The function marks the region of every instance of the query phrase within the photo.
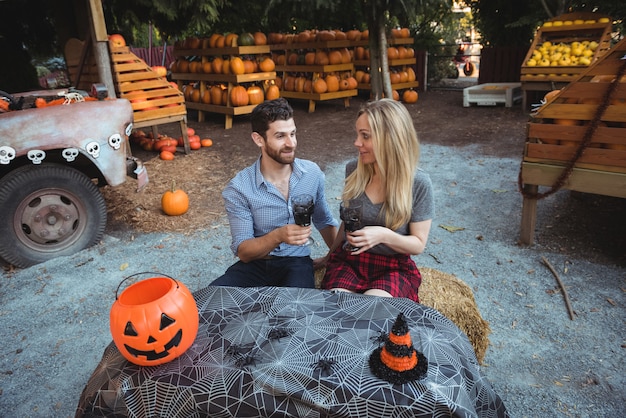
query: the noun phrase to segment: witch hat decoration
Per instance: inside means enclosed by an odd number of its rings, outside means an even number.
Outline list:
[[[426,375],[428,367],[427,360],[424,355],[413,347],[406,319],[403,313],[399,313],[387,340],[383,346],[376,349],[371,355],[369,361],[369,365],[373,374],[382,379],[390,382],[394,384],[402,384],[419,379]]]

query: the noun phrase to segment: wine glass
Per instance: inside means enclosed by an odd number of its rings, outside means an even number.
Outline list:
[[[363,209],[362,202],[355,200],[350,200],[340,202],[340,218],[344,224],[344,229],[346,233],[355,231],[362,228],[362,223]],[[343,248],[352,251],[357,251],[361,248],[352,246],[347,240]]]
[[[296,224],[302,226],[309,226],[311,223],[311,218],[314,211],[314,199],[312,195],[306,194],[302,194],[291,197],[292,207],[294,218]],[[309,237],[307,241],[304,245],[310,245],[314,243],[313,239]]]

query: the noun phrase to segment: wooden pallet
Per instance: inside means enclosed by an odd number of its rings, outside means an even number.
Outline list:
[[[111,62],[116,91],[119,96],[130,101],[134,112],[134,128],[151,127],[156,135],[156,127],[161,124],[179,122],[186,154],[190,152],[187,134],[187,112],[183,93],[175,86],[152,70],[144,61],[131,52],[129,47],[115,47],[110,45]]]
[[[617,74],[626,68],[626,37],[550,99],[532,115],[532,120],[528,124],[528,132],[521,169],[521,181],[524,193],[521,234],[521,241],[526,244],[532,244],[535,226],[537,199],[531,197],[537,193],[539,186],[552,187],[564,171],[571,168],[571,173],[564,182],[562,188],[583,192],[626,198],[626,75],[617,80]],[[609,101],[604,109],[605,96],[610,93]],[[581,156],[571,164],[578,152]],[[589,138],[587,143],[583,143],[585,138]]]

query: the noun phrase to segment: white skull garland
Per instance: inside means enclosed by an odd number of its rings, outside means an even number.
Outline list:
[[[100,146],[96,141],[92,141],[87,144],[85,150],[86,148],[87,153],[91,155],[94,158],[98,158],[100,154]]]
[[[120,149],[122,141],[122,139],[121,135],[116,133],[116,134],[111,135],[108,140],[109,145],[114,149],[116,150]]]
[[[62,151],[62,155],[64,159],[68,162],[73,162],[79,154],[79,150],[76,148],[67,148]]]
[[[46,155],[45,151],[41,150],[29,150],[27,154],[28,159],[34,164],[41,164],[41,162],[45,159]]]
[[[9,146],[0,146],[0,164],[5,164],[5,165],[10,163],[10,161],[14,159],[16,155],[16,153],[15,149]]]

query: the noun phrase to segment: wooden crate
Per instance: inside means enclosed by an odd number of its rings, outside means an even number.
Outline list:
[[[133,109],[134,123],[134,128],[151,127],[156,135],[157,125],[176,122],[180,123],[181,135],[183,137],[184,149],[186,153],[190,152],[187,134],[186,120],[187,112],[183,93],[175,85],[170,83],[165,77],[160,76],[141,59],[131,52],[129,47],[115,47],[109,44],[113,75],[117,94],[122,98],[128,99],[131,103]]]
[[[558,45],[562,43],[567,44],[574,42],[597,42],[598,46],[589,60],[594,62],[606,53],[610,49],[612,23],[612,19],[608,16],[595,13],[588,13],[578,12],[561,15],[546,22],[537,31],[532,44],[527,53],[520,70],[520,80],[522,84],[523,98],[523,109],[527,108],[530,92],[546,92],[556,88],[561,88],[585,71],[588,65],[549,65],[545,66],[539,65],[532,66],[528,65],[534,51],[545,42],[550,42]],[[567,25],[554,26],[556,22],[572,22]]]
[[[626,37],[618,43],[574,80],[554,95],[532,115],[532,119],[528,124],[528,131],[521,171],[521,179],[525,193],[531,195],[536,194],[539,186],[553,187],[557,178],[571,165],[571,175],[564,181],[563,188],[583,192],[626,198],[626,75],[617,80],[617,75],[626,63],[622,58],[626,55]],[[522,243],[532,244],[535,225],[537,199],[525,197],[523,203],[521,237]],[[604,107],[605,96],[610,93],[604,112],[596,116]],[[590,139],[587,145],[582,144],[586,134]],[[572,165],[575,155],[580,152],[580,156]]]
[[[90,46],[83,41],[76,38],[70,38],[66,43],[64,49],[64,53],[66,64],[72,85],[76,88],[81,90],[90,91],[92,84],[99,83],[100,78],[94,56],[90,51]]]

